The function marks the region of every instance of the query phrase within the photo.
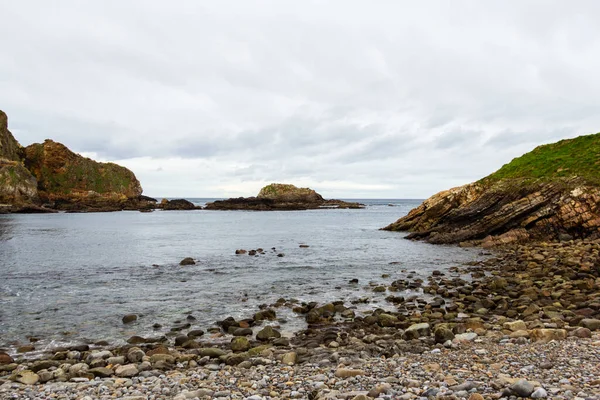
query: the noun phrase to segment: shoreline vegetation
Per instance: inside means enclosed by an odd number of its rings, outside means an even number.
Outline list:
[[[370,311],[358,312],[356,305],[341,302],[307,304],[284,298],[262,307],[243,321],[228,317],[210,327],[195,326],[193,316],[173,326],[167,335],[156,337],[132,336],[124,346],[113,346],[108,341],[85,343],[61,349],[49,349],[37,359],[26,358],[35,349],[35,337],[14,351],[0,351],[0,397],[20,399],[71,398],[84,399],[272,399],[276,398],[321,399],[514,399],[519,398],[600,399],[600,239],[599,146],[600,135],[591,135],[540,147],[517,159],[490,176],[472,184],[439,193],[385,229],[412,232],[407,238],[491,248],[488,259],[432,273],[426,281],[415,279],[398,280],[386,285],[364,286],[365,290],[388,294],[385,303],[375,303]],[[113,203],[125,210],[131,200],[141,209],[197,209],[184,200],[156,202],[142,196],[141,187],[131,170],[87,160],[51,140],[22,149],[8,131],[6,115],[0,112],[2,203],[35,208],[52,201],[56,209],[77,211],[100,210]],[[332,207],[359,209],[361,205],[324,199],[311,189],[275,184],[263,188],[257,197],[213,202],[208,209],[294,209],[314,209]],[[282,337],[278,309],[289,307],[308,324],[290,337]],[[140,315],[115,316],[133,329]],[[402,296],[407,288],[422,290],[423,296]],[[354,278],[348,284],[365,285]]]

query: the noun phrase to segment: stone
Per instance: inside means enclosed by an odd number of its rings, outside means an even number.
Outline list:
[[[485,400],[483,396],[481,394],[477,393],[472,393],[468,399],[469,400]]]
[[[361,375],[365,375],[365,373],[363,370],[357,369],[340,368],[336,370],[335,375],[336,377],[341,378],[346,378],[353,377]]]
[[[503,328],[512,332],[514,332],[522,330],[527,330],[527,327],[524,321],[520,320],[516,320],[518,321],[506,322],[503,324]]]
[[[39,382],[39,376],[35,373],[29,370],[23,370],[16,372],[13,376],[12,374],[11,380],[27,385],[33,385]]]
[[[585,318],[580,321],[579,325],[592,331],[600,330],[600,321],[599,319],[595,319]]]
[[[127,356],[127,360],[132,363],[137,363],[141,362],[143,358],[146,354],[145,355],[144,351],[137,347],[133,347],[128,350]]]
[[[283,355],[282,358],[281,362],[286,365],[295,365],[297,361],[297,353],[295,352],[288,352]]]
[[[226,354],[226,352],[218,348],[204,348],[199,350],[199,355],[202,357],[218,358]]]
[[[579,327],[572,331],[573,336],[580,338],[590,338],[592,337],[592,333],[590,329],[582,327]]]
[[[456,335],[452,342],[458,343],[462,341],[470,342],[476,339],[478,335],[476,333],[472,332],[468,332]]]
[[[537,388],[531,395],[530,397],[534,399],[544,398],[548,397],[548,395],[547,391],[543,388]]]
[[[249,341],[246,337],[242,336],[238,336],[233,338],[230,345],[233,352],[244,352],[250,349],[251,345]]]
[[[394,327],[398,321],[397,317],[393,315],[385,313],[382,313],[378,315],[378,324],[383,327]]]
[[[96,377],[102,378],[106,378],[112,376],[114,372],[110,369],[103,367],[99,367],[97,368],[93,368],[88,371],[88,372],[92,374]]]
[[[14,362],[13,358],[6,353],[2,352],[0,352],[0,365],[4,365],[11,364]]]
[[[131,377],[136,376],[139,372],[136,365],[134,364],[125,364],[127,365],[122,365],[118,366],[115,370],[115,375],[119,377]]]
[[[449,340],[454,340],[455,336],[451,329],[450,330],[447,326],[441,325],[437,325],[434,331],[434,334],[435,342],[439,344],[442,344]]]
[[[271,339],[272,338],[279,338],[281,337],[281,333],[274,329],[270,326],[267,326],[257,333],[256,338],[258,340],[263,341],[267,341]]]
[[[237,328],[232,332],[233,336],[252,336],[253,334],[253,330],[250,328]]]
[[[179,265],[184,266],[186,266],[195,265],[196,263],[193,258],[189,257],[186,257],[180,261]]]
[[[508,388],[512,391],[511,392],[520,397],[524,397],[524,398],[528,397],[534,392],[534,388],[533,384],[523,379],[519,379]]]
[[[168,364],[174,364],[175,362],[175,357],[171,355],[167,354],[155,354],[151,356],[150,357],[150,362],[153,364],[160,362],[162,362]]]
[[[125,324],[131,323],[137,320],[138,318],[138,316],[134,314],[129,314],[124,316],[123,315],[122,322]]]
[[[430,336],[431,332],[430,331],[430,325],[427,323],[417,323],[419,324],[414,324],[407,328],[403,334],[404,340],[418,339],[419,337]]]
[[[566,339],[567,335],[567,331],[563,329],[535,329],[530,332],[530,339],[534,342],[542,342],[546,343],[555,340],[562,340]]]

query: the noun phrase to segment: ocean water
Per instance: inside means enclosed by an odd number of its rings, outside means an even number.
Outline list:
[[[426,278],[432,270],[443,269],[479,258],[479,250],[445,246],[435,246],[403,239],[405,234],[378,230],[420,204],[420,200],[361,200],[368,206],[362,210],[325,210],[266,212],[222,211],[172,211],[29,215],[0,215],[0,347],[12,350],[19,344],[26,344],[30,336],[42,339],[35,345],[39,350],[75,342],[105,340],[117,344],[136,334],[156,336],[167,332],[190,314],[195,317],[193,328],[205,329],[228,316],[239,318],[250,317],[262,303],[270,304],[280,298],[322,302],[370,297],[372,302],[361,307],[394,308],[384,300],[385,294],[375,294],[369,288],[369,283],[390,283],[411,273],[416,277]],[[288,333],[303,326],[303,319],[286,309],[278,309],[278,316],[287,320],[280,326]],[[235,250],[263,248],[267,254],[255,257],[234,254]],[[142,315],[136,323],[123,326],[121,316],[131,313]],[[179,260],[191,256],[198,261],[194,266],[179,266]],[[204,204],[209,199],[189,199],[198,204]],[[359,279],[359,285],[348,284],[353,277]],[[165,327],[157,330],[151,327],[157,322]],[[308,244],[310,248],[300,248],[299,244]]]

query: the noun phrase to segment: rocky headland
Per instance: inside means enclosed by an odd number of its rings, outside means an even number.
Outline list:
[[[579,137],[541,146],[504,166],[500,170],[477,182],[438,193],[427,200],[420,206],[384,229],[411,232],[408,238],[425,240],[431,243],[462,243],[469,245],[493,246],[530,240],[564,240],[600,237],[600,134]]]
[[[243,198],[243,197],[217,201],[207,204],[204,209],[211,210],[241,210],[262,211],[285,210],[304,210],[330,208],[353,209],[364,208],[362,204],[337,200],[325,200],[320,194],[313,190],[308,188],[299,188],[290,184],[284,184],[274,183],[262,188],[256,197]]]
[[[42,144],[35,143],[23,149],[8,129],[8,119],[5,113],[0,110],[0,212],[50,212],[54,210],[73,211],[113,211],[127,209],[146,209],[154,207],[156,200],[143,196],[140,183],[130,170],[112,163],[100,163],[70,151],[66,146],[48,139]]]

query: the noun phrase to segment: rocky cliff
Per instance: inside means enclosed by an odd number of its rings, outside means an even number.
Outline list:
[[[23,149],[8,129],[8,123],[7,116],[4,112],[0,111],[0,208],[5,211],[10,207],[11,210],[20,209],[25,206],[33,205],[39,201],[37,194],[37,182],[30,172],[23,166],[22,159]]]
[[[562,141],[553,144],[541,146],[506,165],[493,174],[477,182],[438,193],[425,201],[406,216],[386,227],[385,230],[413,232],[407,238],[425,240],[432,243],[465,243],[489,246],[529,240],[566,240],[574,238],[600,238],[600,133]]]
[[[314,190],[307,188],[299,188],[290,184],[281,184],[275,183],[262,188],[257,197],[242,198],[242,197],[208,203],[205,208],[211,210],[249,210],[260,211],[283,210],[301,210],[327,208],[362,208],[363,204],[346,202],[339,200],[326,200]]]
[[[81,156],[71,151],[65,146],[50,139],[41,144],[33,144],[25,148],[25,165],[37,179],[39,196],[42,202],[52,208],[67,210],[107,210],[134,207],[141,195],[142,191],[141,185],[132,172],[126,168],[112,163],[101,163]]]

